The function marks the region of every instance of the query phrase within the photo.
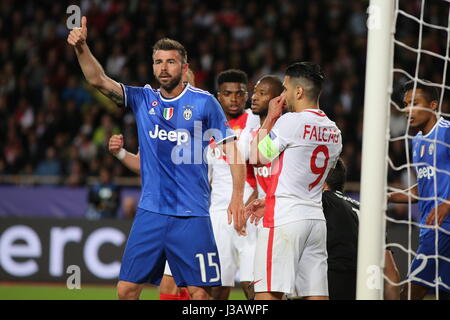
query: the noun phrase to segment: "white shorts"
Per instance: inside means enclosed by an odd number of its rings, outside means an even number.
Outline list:
[[[227,211],[218,211],[216,212],[211,212],[210,215],[217,247],[218,249],[221,268],[221,278],[222,286],[227,286],[234,287],[237,272],[239,272],[239,282],[253,281],[254,262],[256,242],[256,228],[253,224],[247,223],[247,236],[239,236],[235,230],[233,224],[228,224]]]
[[[257,228],[257,243],[255,257],[255,292],[282,292],[292,296],[304,297],[311,296],[328,296],[327,265],[326,234],[326,222],[322,220],[302,220],[271,228]]]

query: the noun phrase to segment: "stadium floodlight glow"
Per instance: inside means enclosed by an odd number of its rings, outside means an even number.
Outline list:
[[[387,167],[386,163],[387,145],[387,120],[389,108],[393,51],[391,37],[393,31],[394,11],[394,1],[378,0],[371,0],[368,10],[369,15],[368,22],[368,38],[366,68],[362,155],[361,174],[361,199],[358,249],[357,300],[381,300],[383,295],[384,233],[385,228],[384,219],[384,212],[386,208],[386,185]]]

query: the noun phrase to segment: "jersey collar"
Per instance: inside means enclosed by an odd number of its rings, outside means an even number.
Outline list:
[[[190,86],[190,84],[187,84],[182,92],[177,96],[173,98],[168,99],[163,97],[160,91],[160,89],[157,90],[162,101],[167,102],[173,102],[181,98],[187,91]]]
[[[421,133],[423,137],[427,137],[431,135],[435,130],[435,128],[436,128],[443,118],[441,117],[438,119],[437,120],[435,124],[428,134],[424,135],[423,135],[422,131],[420,131],[420,135]]]

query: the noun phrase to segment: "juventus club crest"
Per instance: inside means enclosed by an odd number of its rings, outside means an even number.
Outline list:
[[[434,144],[433,143],[429,145],[429,149],[428,152],[429,150],[429,155],[432,155],[434,151]]]
[[[174,108],[172,107],[168,108],[164,108],[163,115],[164,119],[169,120],[172,118],[174,112]]]
[[[188,108],[184,110],[183,115],[185,120],[190,120],[192,116],[192,110]]]

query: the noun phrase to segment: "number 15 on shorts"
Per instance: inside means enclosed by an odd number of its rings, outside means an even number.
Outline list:
[[[199,253],[194,256],[198,259],[200,268],[202,282],[215,282],[219,280],[220,280],[220,272],[218,263],[214,262],[213,259],[217,254],[216,252],[208,252],[207,255],[208,268],[214,268],[215,270],[215,276],[211,278],[208,281],[207,278],[205,260],[204,254]]]

